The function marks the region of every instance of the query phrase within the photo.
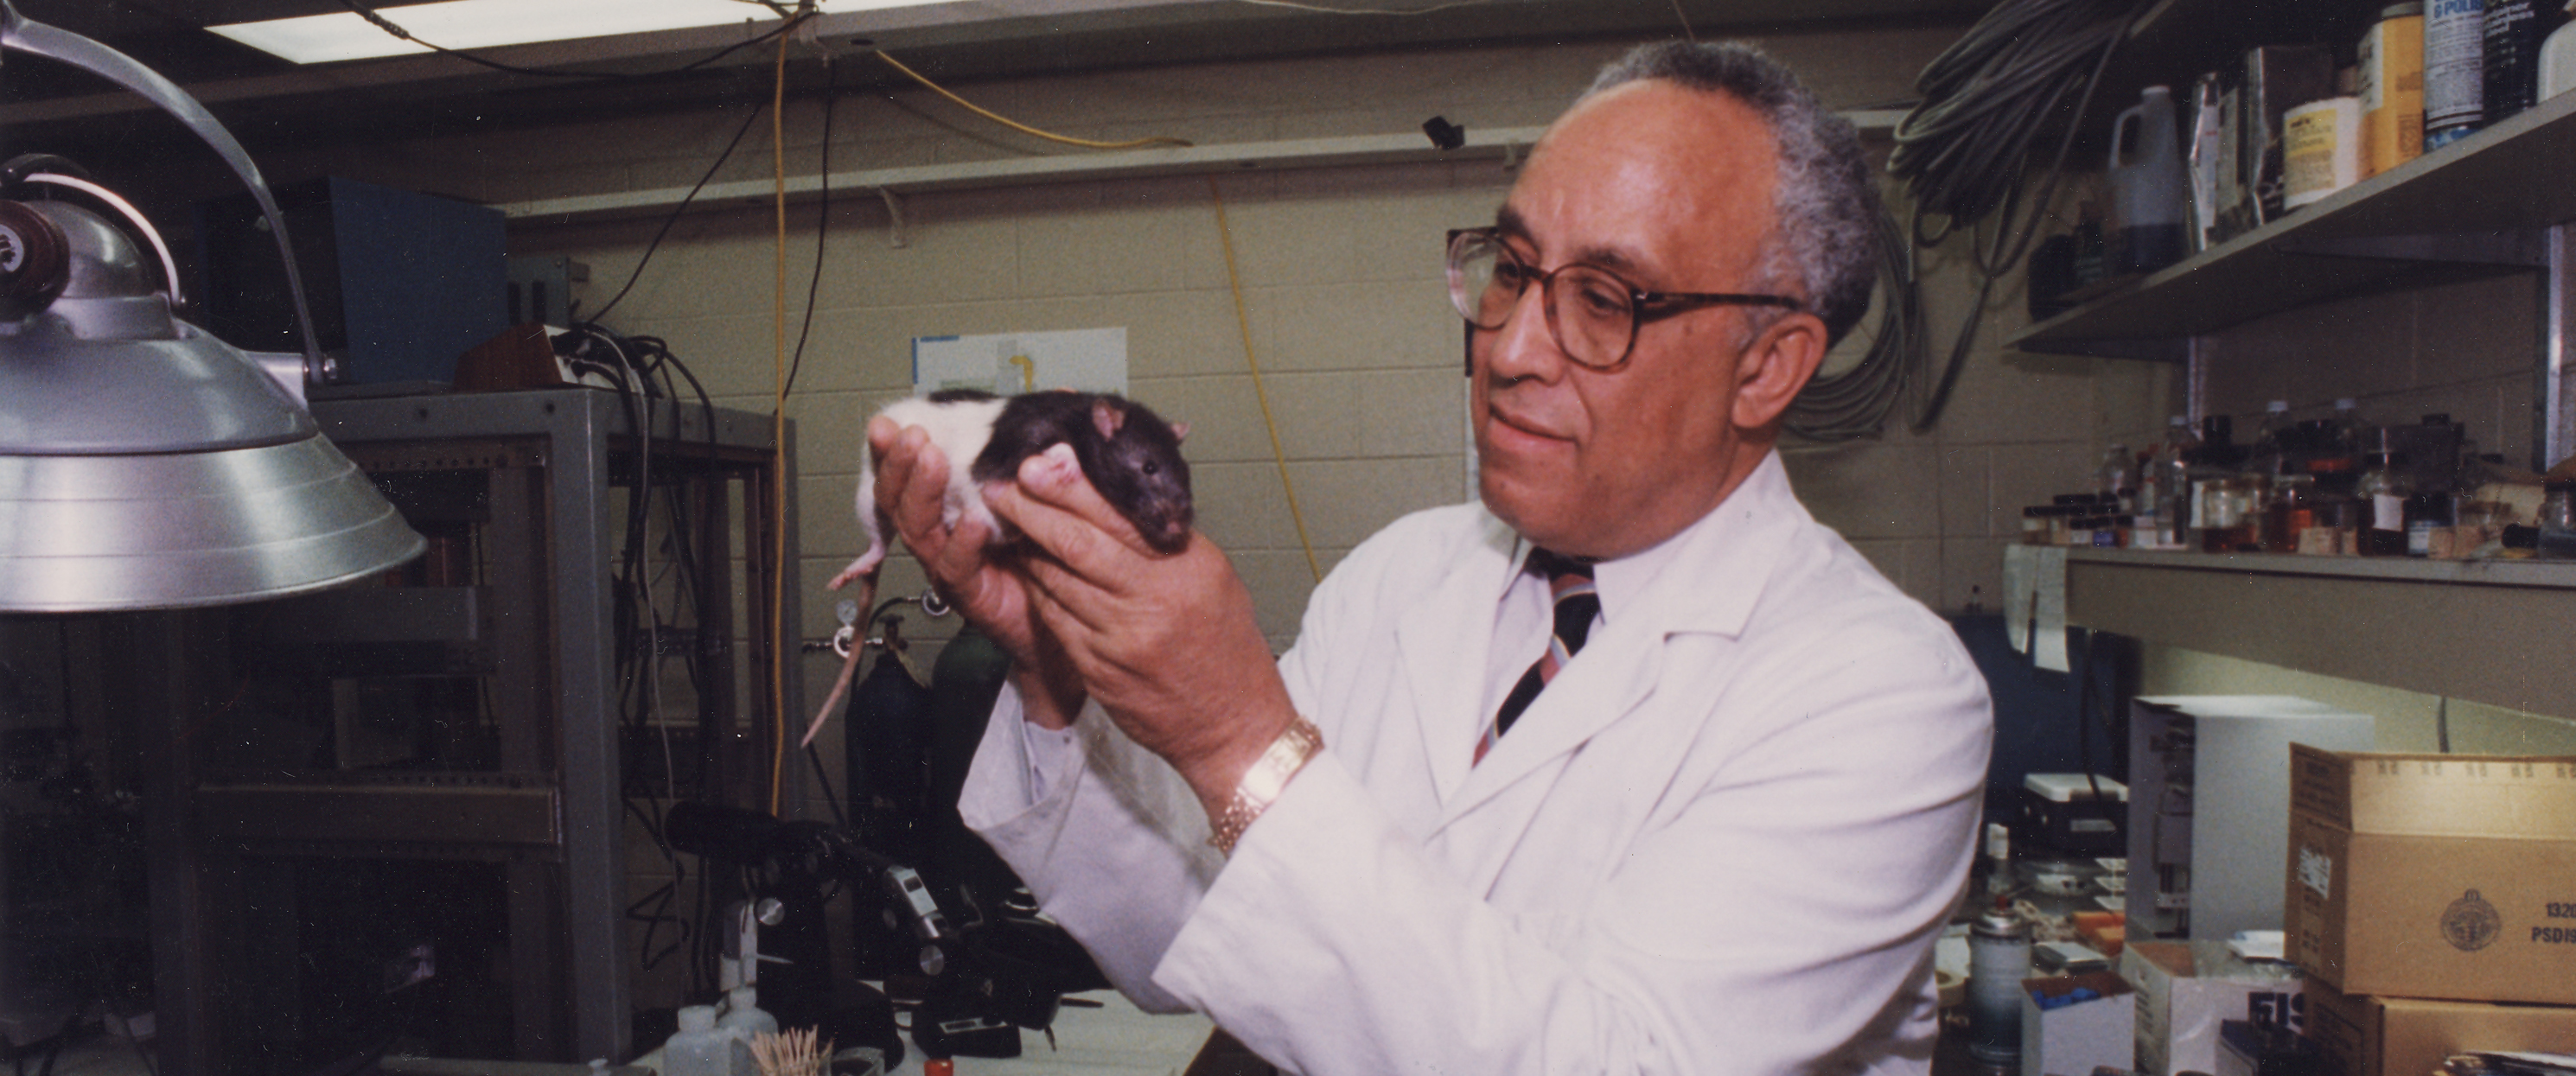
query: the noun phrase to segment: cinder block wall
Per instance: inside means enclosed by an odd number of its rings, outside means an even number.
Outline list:
[[[1247,363],[1259,363],[1316,566],[1327,571],[1352,545],[1402,513],[1470,497],[1459,328],[1442,289],[1440,248],[1445,229],[1489,223],[1513,176],[1489,160],[1231,174],[1063,184],[906,197],[900,238],[872,192],[835,193],[811,336],[785,410],[798,422],[804,637],[829,635],[833,597],[818,589],[864,542],[851,508],[864,417],[908,390],[913,336],[1125,327],[1134,396],[1189,422],[1203,529],[1236,559],[1275,647],[1289,645],[1314,577],[1284,492]],[[2019,506],[2087,484],[2107,431],[2159,423],[2170,378],[2160,368],[2006,353],[1993,342],[2023,322],[2018,281],[2007,281],[1940,425],[1852,444],[1784,446],[1801,497],[1912,595],[1945,612],[1997,601],[2001,546],[2017,535]],[[1408,133],[1434,113],[1477,130],[1541,125],[1552,119],[1627,42],[1587,42],[1547,48],[1492,48],[1282,60],[966,83],[952,87],[988,107],[1040,127],[1094,139],[1166,134],[1206,143]],[[326,173],[497,203],[687,185],[706,172],[747,114],[737,103],[698,110],[300,154],[265,163],[281,180]],[[620,332],[664,337],[722,405],[766,412],[774,399],[779,252],[771,213],[759,207],[691,212],[662,240],[607,323]],[[829,167],[858,169],[1071,152],[994,129],[915,89],[847,95],[835,109]],[[1963,26],[1809,32],[1762,39],[1840,108],[1907,101],[1913,77]],[[659,217],[583,222],[514,221],[513,254],[570,256],[591,266],[584,310],[595,310],[639,271]],[[1942,250],[1923,261],[1936,360],[1945,353],[1975,293],[1960,251]],[[790,347],[804,312],[820,206],[790,205],[784,270]],[[792,176],[824,165],[821,103],[791,101],[779,155]],[[772,142],[764,116],[714,178],[750,180],[772,172]],[[659,860],[640,836],[630,851],[637,897],[661,882]],[[802,663],[808,703],[819,700],[838,664],[822,655]],[[899,556],[885,575],[889,594],[918,591],[919,569]],[[649,1001],[670,1004],[679,984],[670,964],[640,987]],[[1239,324],[1221,236],[1230,234],[1244,313]],[[826,760],[840,757],[837,726],[820,742]],[[935,643],[951,628],[908,624]],[[825,816],[806,792],[794,813]]]
[[[1287,646],[1313,577],[1272,456],[1245,353],[1260,364],[1315,563],[1327,571],[1347,548],[1399,514],[1470,495],[1456,323],[1443,298],[1438,251],[1444,229],[1489,222],[1512,177],[1491,160],[1224,175],[1085,183],[907,197],[900,249],[883,206],[867,192],[837,193],[811,340],[787,407],[801,427],[803,584],[818,588],[863,542],[849,510],[864,416],[907,390],[912,336],[1124,326],[1135,396],[1190,422],[1204,528],[1238,560],[1275,645]],[[1812,508],[1926,604],[1952,611],[1997,593],[1998,548],[2015,533],[2020,504],[2085,482],[2110,413],[2152,412],[2135,380],[2094,361],[2001,356],[1992,341],[2019,322],[2017,290],[2003,296],[1939,429],[1846,446],[1789,445],[1791,473]],[[958,85],[973,100],[1038,126],[1096,139],[1164,134],[1211,142],[1410,132],[1433,113],[1477,129],[1540,125],[1555,116],[1625,41],[1545,48],[1479,49],[1168,68]],[[285,173],[329,171],[497,202],[692,183],[741,124],[741,108],[410,143],[361,155],[317,155],[278,168]],[[775,222],[758,208],[691,214],[675,227],[608,322],[620,331],[665,337],[726,405],[768,410],[773,395]],[[850,169],[1067,152],[982,124],[919,90],[845,97],[835,117],[831,166]],[[1920,27],[1808,33],[1762,39],[1840,108],[1907,100],[1912,77],[1958,30]],[[636,218],[579,224],[513,223],[514,254],[569,254],[593,267],[586,298],[595,309],[633,273],[657,221]],[[1942,348],[1973,294],[1958,257],[1930,252],[1926,290]],[[791,345],[812,263],[816,206],[791,205],[786,269]],[[786,170],[808,173],[821,161],[821,107],[805,100],[787,110]],[[716,177],[756,178],[772,167],[765,118]],[[1216,220],[1223,197],[1249,329],[1238,324]],[[828,633],[832,604],[816,589],[806,602],[808,636]],[[916,590],[919,573],[899,557],[885,585]]]
[[[805,637],[830,633],[832,600],[818,588],[863,542],[850,510],[864,416],[909,389],[908,340],[917,335],[1125,327],[1135,396],[1190,422],[1204,529],[1236,558],[1274,645],[1287,646],[1313,580],[1246,365],[1259,361],[1316,564],[1327,571],[1350,546],[1401,513],[1470,496],[1457,324],[1442,295],[1439,246],[1444,229],[1488,222],[1512,176],[1490,161],[1232,174],[1055,185],[907,197],[899,248],[885,207],[869,192],[836,192],[811,338],[786,409],[799,423]],[[1998,602],[2001,547],[2016,538],[2020,506],[2088,486],[2105,443],[2147,444],[2183,406],[2184,379],[2165,365],[2021,355],[1993,343],[2026,322],[2018,280],[2005,281],[1940,425],[1845,445],[1784,446],[1801,497],[1912,595],[1945,612]],[[1165,134],[1211,143],[1411,132],[1434,113],[1476,129],[1544,125],[1628,43],[1590,41],[1559,46],[1412,51],[970,82],[952,87],[990,108],[1043,128],[1096,139]],[[2207,402],[2249,429],[2267,399],[2285,398],[2303,418],[2350,394],[2382,423],[2438,409],[2469,423],[2472,438],[2519,461],[2529,454],[2532,299],[2527,280],[2505,277],[2339,303],[2265,320],[2215,338]],[[495,203],[687,185],[704,174],[747,115],[739,102],[696,110],[287,155],[262,163],[280,181],[327,173]],[[663,240],[608,323],[623,333],[663,336],[724,405],[766,412],[773,405],[777,228],[765,208],[693,211]],[[2382,713],[2385,746],[2429,748],[2446,721],[2456,750],[2576,750],[2576,726],[2186,652],[2150,649],[2151,692],[2289,691]],[[914,88],[847,94],[836,107],[828,166],[860,169],[1073,152],[995,129]],[[1842,108],[1906,101],[1913,77],[1963,26],[1805,32],[1761,39]],[[638,271],[658,217],[581,223],[514,222],[513,254],[570,255],[592,267],[586,307],[594,310]],[[1934,358],[1945,356],[1975,290],[1956,244],[1922,256]],[[803,315],[819,206],[803,201],[790,208],[785,269],[790,342]],[[791,101],[777,155],[790,175],[824,167],[822,106]],[[766,116],[714,178],[762,178],[775,166]],[[1216,217],[1223,199],[1248,326],[1239,324]],[[809,657],[802,668],[811,702],[828,686],[835,662]],[[919,571],[900,556],[886,575],[890,593],[919,590]],[[640,842],[632,853],[640,896],[659,862]],[[838,728],[822,741],[826,758],[838,758]]]

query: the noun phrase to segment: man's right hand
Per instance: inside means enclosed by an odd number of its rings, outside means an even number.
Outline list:
[[[871,420],[867,434],[878,471],[875,489],[877,505],[919,560],[934,586],[966,619],[995,640],[1013,660],[1012,680],[1019,689],[1028,718],[1046,728],[1069,727],[1085,697],[1078,676],[1035,619],[1024,580],[987,556],[993,536],[989,527],[971,518],[961,518],[952,529],[942,521],[950,462],[921,427],[903,427],[882,415]]]

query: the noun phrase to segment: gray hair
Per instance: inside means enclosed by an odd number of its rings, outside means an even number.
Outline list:
[[[1697,91],[1727,94],[1755,111],[1775,137],[1778,159],[1771,234],[1765,238],[1755,286],[1778,292],[1793,284],[1836,341],[1866,313],[1877,274],[1879,195],[1852,124],[1827,109],[1790,71],[1749,44],[1666,41],[1639,46],[1602,70],[1584,97],[1633,81],[1663,79]]]

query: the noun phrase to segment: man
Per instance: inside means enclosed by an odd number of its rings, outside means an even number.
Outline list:
[[[1268,1060],[1298,1073],[1921,1072],[1931,1053],[1930,949],[1968,866],[1991,729],[1983,685],[1953,635],[1796,504],[1773,448],[1782,411],[1868,300],[1875,201],[1852,135],[1783,71],[1747,48],[1674,44],[1644,48],[1610,69],[1533,150],[1494,226],[1452,244],[1453,296],[1475,331],[1469,373],[1482,502],[1411,515],[1354,550],[1314,594],[1295,647],[1273,666],[1241,582],[1204,537],[1172,557],[1155,557],[1055,449],[985,495],[1044,552],[989,560],[978,528],[941,529],[935,502],[944,465],[919,431],[874,426],[882,501],[936,580],[1019,659],[960,807],[1125,991],[1149,1007],[1199,1009]],[[1551,607],[1553,582],[1523,569],[1544,560],[1599,604]]]

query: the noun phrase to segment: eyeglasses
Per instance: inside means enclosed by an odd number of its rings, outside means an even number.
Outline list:
[[[1801,302],[1791,297],[1756,294],[1655,292],[1640,289],[1606,269],[1574,262],[1543,273],[1514,254],[1494,227],[1460,231],[1449,243],[1447,269],[1451,297],[1458,312],[1475,328],[1492,331],[1503,327],[1532,283],[1540,287],[1548,326],[1555,343],[1572,362],[1597,371],[1616,371],[1628,362],[1640,324],[1711,305],[1754,305],[1798,308]]]

